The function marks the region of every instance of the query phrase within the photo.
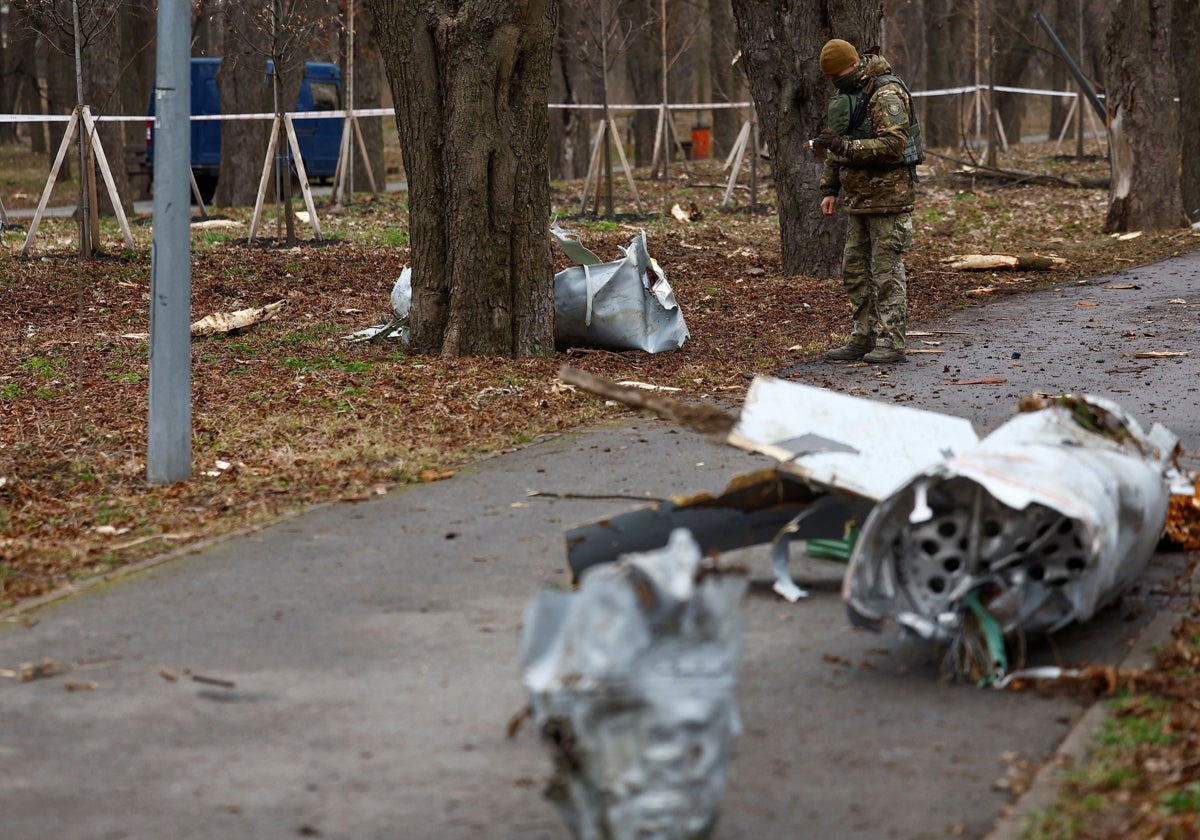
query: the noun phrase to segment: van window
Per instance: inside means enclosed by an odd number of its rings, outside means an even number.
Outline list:
[[[313,111],[331,111],[338,110],[340,106],[338,84],[329,82],[311,82],[310,86],[313,102]]]

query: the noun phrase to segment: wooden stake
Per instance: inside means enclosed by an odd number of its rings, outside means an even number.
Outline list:
[[[619,140],[619,135],[611,117],[608,118],[609,130],[613,139],[620,160],[626,174],[626,178],[634,198],[639,214],[644,215],[643,206],[635,185],[631,169],[623,149],[623,145]]]

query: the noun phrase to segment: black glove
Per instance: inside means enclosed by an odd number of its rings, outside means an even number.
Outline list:
[[[821,131],[813,141],[814,148],[827,150],[838,156],[844,155],[848,147],[848,143],[847,139],[827,129]]]

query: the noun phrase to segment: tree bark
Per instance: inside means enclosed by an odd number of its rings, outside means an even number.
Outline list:
[[[589,68],[581,56],[578,41],[584,31],[583,8],[581,4],[568,2],[561,9],[557,26],[549,86],[549,101],[553,103],[572,104],[591,104]],[[560,180],[580,179],[586,176],[590,156],[591,112],[581,109],[555,109],[549,113],[549,137],[548,141],[550,178]]]
[[[635,104],[658,105],[662,103],[662,55],[659,0],[619,0],[618,15],[623,24],[627,24],[630,31],[629,42],[622,47]],[[633,117],[634,166],[643,167],[651,165],[659,116],[654,110],[636,110]],[[666,150],[673,151],[673,145]]]
[[[1185,219],[1180,196],[1179,157],[1179,111],[1172,102],[1170,24],[1169,0],[1121,0],[1106,40],[1106,95],[1112,175],[1105,232],[1180,227]]]
[[[271,110],[270,90],[265,83],[265,58],[251,41],[253,11],[248,4],[234,3],[225,9],[225,49],[217,76],[222,112],[228,114],[263,113]],[[259,120],[221,120],[221,157],[218,181],[213,203],[218,206],[246,206],[254,204],[267,147],[269,123]]]
[[[994,58],[995,64],[994,83],[1000,86],[1021,87],[1025,85],[1033,55],[1034,3],[1029,0],[999,0],[993,7],[992,31],[995,48]],[[1025,94],[997,91],[996,96],[997,111],[1008,142],[1013,145],[1020,142],[1027,98]]]
[[[731,0],[709,0],[711,40],[711,55],[710,72],[713,101],[725,103],[743,101],[746,95],[746,84],[741,65],[733,63],[738,50],[736,24],[734,19]],[[715,158],[724,158],[732,149],[744,120],[750,116],[731,108],[714,109],[712,120],[712,149]]]
[[[38,77],[35,58],[37,35],[29,26],[23,10],[19,5],[10,4],[7,18],[6,45],[0,49],[3,55],[0,82],[0,113],[40,113],[41,109],[36,85]],[[0,143],[15,143],[22,133],[16,123],[0,124]],[[40,137],[44,148],[44,123],[31,123],[26,126],[32,137]]]
[[[1180,102],[1181,176],[1180,188],[1183,207],[1189,221],[1194,223],[1200,221],[1200,96],[1194,78],[1194,57],[1200,49],[1200,0],[1174,0],[1173,17],[1171,32],[1171,51],[1174,61],[1177,94]]]
[[[73,58],[52,45],[46,52],[47,115],[69,115],[75,106],[76,95]],[[62,122],[53,122],[48,124],[49,150],[51,154],[56,154],[61,144],[65,131],[66,124]],[[71,177],[72,164],[78,161],[78,157],[68,153],[64,157],[57,179],[59,184],[69,181]]]
[[[925,0],[925,23],[924,40],[928,47],[926,61],[926,85],[929,90],[952,89],[973,81],[961,46],[968,43],[968,16],[963,13],[959,0]],[[965,135],[960,109],[961,103],[970,99],[957,94],[923,98],[916,100],[924,109],[922,120],[923,139],[927,147],[956,148],[962,145]]]
[[[83,26],[87,34],[86,46],[82,51],[84,101],[90,106],[93,116],[118,115],[123,111],[119,95],[120,85],[121,28],[117,20],[118,0],[93,0],[86,6],[86,15]],[[124,135],[123,124],[119,122],[97,122],[97,130],[123,209],[127,215],[132,213],[133,199],[124,162]],[[102,215],[112,215],[115,210],[98,165],[94,164],[99,210]]]
[[[413,278],[410,343],[414,350],[453,356],[482,355],[520,356],[553,351],[553,276],[547,229],[549,213],[547,87],[558,0],[369,0],[394,100],[408,184]]]
[[[354,108],[359,109],[374,109],[382,106],[384,81],[383,66],[375,33],[374,20],[367,9],[356,6],[355,14],[354,63]],[[364,162],[357,143],[352,137],[354,187],[361,192],[369,186],[366,174],[368,165],[377,188],[382,191],[386,189],[386,169],[383,147],[383,133],[384,123],[382,117],[363,117],[357,119],[369,160]]]
[[[746,0],[732,0],[746,70],[762,136],[770,153],[777,194],[783,268],[786,275],[839,276],[846,223],[840,215],[835,222],[821,216],[819,186],[821,163],[807,148],[807,139],[819,131],[825,119],[826,105],[834,89],[821,73],[818,60],[821,47],[830,37],[844,38],[859,47],[880,43],[882,0],[825,0],[789,6]]]

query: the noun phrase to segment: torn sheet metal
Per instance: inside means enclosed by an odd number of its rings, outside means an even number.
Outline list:
[[[846,521],[863,521],[871,506],[860,499],[816,488],[798,476],[771,469],[735,476],[721,494],[715,496],[705,493],[623,513],[574,527],[566,532],[567,556],[573,582],[577,582],[590,566],[610,562],[624,553],[653,550],[665,544],[670,533],[677,528],[687,528],[706,555],[767,543],[772,544],[772,563],[776,578],[775,590],[792,602],[808,594],[794,583],[788,568],[790,542],[797,540],[842,538]]]
[[[1157,423],[1148,434],[1114,402],[1086,394],[1049,400],[1005,423],[972,450],[924,469],[874,508],[864,524],[845,577],[843,595],[855,623],[875,628],[888,618],[927,640],[953,643],[970,630],[963,599],[974,594],[1005,635],[1054,631],[1069,623],[1087,621],[1140,575],[1163,532],[1168,496],[1165,474],[1178,438]]]
[[[410,267],[405,267],[390,291],[390,300],[393,316],[391,321],[365,328],[343,337],[347,341],[364,341],[375,338],[382,333],[387,333],[381,337],[398,338],[406,344],[409,340],[409,317],[412,295],[412,271]]]
[[[583,840],[658,838],[669,840],[709,837],[718,819],[733,745],[741,729],[734,690],[741,645],[741,622],[737,607],[747,585],[744,571],[718,568],[703,560],[699,546],[686,530],[676,529],[663,549],[650,553],[626,555],[617,562],[589,570],[577,591],[543,590],[536,595],[525,614],[520,653],[522,677],[538,730],[553,759],[554,773],[545,793],[558,806],[574,837]]]
[[[733,446],[778,458],[777,474],[800,481],[809,494],[789,510],[767,495],[736,509],[738,516],[764,516],[760,526],[734,538],[722,532],[735,520],[723,510],[711,520],[708,548],[723,550],[728,544],[772,541],[777,592],[792,600],[804,594],[787,576],[787,531],[796,531],[792,539],[835,538],[829,531],[861,523],[843,583],[843,595],[853,622],[876,630],[890,620],[923,639],[950,645],[947,666],[952,673],[993,678],[1008,665],[1003,642],[1018,634],[1053,632],[1072,622],[1085,622],[1128,587],[1141,573],[1164,531],[1171,488],[1182,484],[1171,464],[1179,440],[1158,423],[1145,433],[1134,418],[1108,399],[1087,395],[1023,399],[1020,413],[981,441],[965,419],[855,397],[783,380],[759,378],[752,383],[740,416],[725,440]],[[574,536],[601,544],[600,528],[612,528],[621,544],[661,538],[662,520],[678,521],[691,510],[685,504],[629,514],[569,532],[568,547],[573,569],[578,555]],[[822,509],[821,499],[840,497],[842,508]],[[602,561],[603,549],[587,563]]]
[[[739,419],[727,440],[731,445],[778,459],[781,470],[792,471],[811,481],[877,501],[890,495],[916,473],[940,460],[971,449],[979,442],[971,422],[939,413],[863,399],[817,387],[768,377],[756,377],[748,390]]]
[[[680,348],[689,335],[682,313],[663,270],[649,255],[644,231],[633,239],[620,260],[603,262],[583,246],[577,235],[554,224],[550,233],[559,245],[577,264],[556,274],[554,280],[555,340],[558,347],[587,347],[612,350],[640,349],[651,354]]]

